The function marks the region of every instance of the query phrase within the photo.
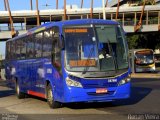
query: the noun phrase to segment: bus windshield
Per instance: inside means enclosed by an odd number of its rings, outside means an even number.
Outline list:
[[[154,59],[153,51],[149,50],[142,50],[144,51],[139,51],[135,53],[135,55],[136,61],[135,59],[136,64],[137,64],[141,65],[146,64],[144,65],[149,64],[155,63],[154,62],[153,58]]]
[[[129,68],[128,67],[128,63],[127,50],[126,43],[121,27],[116,25],[88,25],[84,26],[68,26],[64,28],[65,44],[65,59],[66,69],[70,71],[94,71],[98,72],[104,71],[102,72],[108,71],[112,71]]]

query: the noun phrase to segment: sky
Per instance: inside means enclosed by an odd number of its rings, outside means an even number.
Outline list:
[[[30,8],[30,0],[8,0],[10,5],[10,9],[13,10],[29,10]],[[44,9],[55,9],[56,7],[56,0],[38,0],[39,2],[39,9],[43,10]],[[66,0],[68,5],[75,4],[79,6],[77,7],[80,7],[81,1],[82,0]],[[102,0],[94,0],[94,7],[101,7],[102,5]],[[85,8],[89,8],[90,6],[91,0],[84,0],[84,6]],[[0,11],[4,10],[4,3],[3,1],[5,0],[0,0]],[[63,4],[64,0],[59,0],[59,8],[63,8]],[[32,0],[33,2],[33,9],[37,8],[36,7],[36,0]],[[50,5],[46,7],[45,5],[47,4]],[[108,0],[110,1],[112,0]]]
[[[15,11],[16,10],[30,10],[30,0],[8,0],[10,5],[10,9]],[[50,9],[55,9],[56,7],[56,0],[38,0],[39,2],[38,1],[39,5],[39,9],[41,10]],[[67,1],[67,5],[74,5],[76,4],[79,8],[81,4],[81,0],[65,0]],[[0,54],[4,55],[5,53],[5,42],[0,42]],[[94,2],[93,6],[96,7],[101,7],[102,5],[102,0],[94,0]],[[84,8],[90,8],[91,0],[84,0]],[[0,0],[0,11],[4,11],[5,10],[4,5],[4,0]],[[59,9],[62,9],[64,5],[64,3],[63,5],[64,0],[59,0]],[[36,0],[32,0],[33,2],[33,9],[36,9]],[[50,6],[46,6],[47,3]],[[110,1],[112,0],[108,0]]]

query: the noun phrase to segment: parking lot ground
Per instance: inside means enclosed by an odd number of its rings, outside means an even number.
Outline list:
[[[159,101],[160,95],[160,80],[157,76],[157,78],[149,78],[152,77],[152,73],[148,75],[149,74],[136,74],[136,78],[132,78],[131,95],[129,99],[122,100],[118,100],[111,103],[104,102],[100,103],[86,103],[64,104],[63,108],[54,109],[50,109],[47,104],[46,100],[31,96],[28,97],[24,99],[17,99],[14,90],[13,90],[9,88],[5,87],[5,82],[3,81],[0,82],[0,120],[3,116],[7,116],[4,114],[14,115],[18,115],[19,120],[126,120],[130,119],[129,116],[140,115],[144,116],[147,115],[159,115],[159,120],[160,118],[160,99]],[[140,120],[144,120],[142,119],[140,118]],[[144,78],[139,78],[142,77]]]
[[[157,78],[158,79],[159,78],[160,80],[160,72],[155,72],[157,73],[137,73],[131,74],[131,78]]]

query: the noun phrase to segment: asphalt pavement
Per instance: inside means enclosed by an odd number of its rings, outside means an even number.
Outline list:
[[[131,96],[129,99],[123,100],[118,100],[111,103],[101,102],[103,103],[85,103],[65,104],[62,108],[54,109],[50,109],[47,104],[46,100],[31,96],[28,97],[24,99],[17,99],[14,90],[8,89],[10,88],[5,87],[5,82],[0,81],[0,112],[1,116],[0,117],[4,120],[6,120],[3,118],[11,117],[16,119],[14,120],[45,120],[43,119],[50,120],[104,120],[126,120],[130,119],[135,120],[139,119],[140,120],[150,119],[151,120],[156,119],[160,119],[160,79],[159,75],[155,75],[155,73],[153,77],[153,73],[143,73],[139,74],[135,74],[138,76],[133,77],[131,81],[132,83],[131,92]]]

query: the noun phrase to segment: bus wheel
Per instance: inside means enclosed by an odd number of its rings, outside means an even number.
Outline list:
[[[20,87],[18,81],[16,81],[15,88],[17,97],[20,99],[25,98],[25,94],[21,92],[20,91]]]
[[[61,103],[60,103],[56,101],[54,101],[54,99],[51,85],[49,84],[47,87],[47,99],[48,105],[52,108],[57,108],[61,107]]]

